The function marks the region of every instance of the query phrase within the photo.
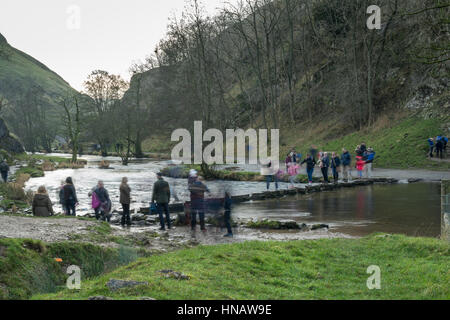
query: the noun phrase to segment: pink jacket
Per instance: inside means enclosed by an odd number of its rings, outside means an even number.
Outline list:
[[[299,173],[298,174],[299,166],[298,164],[293,164],[288,167],[288,174],[291,176],[297,176]]]

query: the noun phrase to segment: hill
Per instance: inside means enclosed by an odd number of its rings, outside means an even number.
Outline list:
[[[154,56],[150,59],[152,71],[134,75],[129,92],[138,93],[137,85],[147,89],[140,95],[140,103],[152,110],[152,123],[165,125],[159,127],[149,126],[142,133],[147,139],[143,144],[145,151],[170,151],[170,133],[177,128],[192,128],[193,120],[202,120],[205,128],[279,128],[281,132],[282,155],[294,146],[305,152],[314,142],[320,148],[339,152],[343,146],[351,150],[364,139],[379,150],[378,163],[383,166],[448,168],[447,164],[431,163],[426,160],[426,141],[431,135],[448,134],[450,111],[448,81],[449,67],[447,51],[440,51],[450,39],[444,21],[450,6],[433,7],[432,2],[383,0],[379,4],[383,13],[381,30],[369,30],[366,25],[368,16],[363,2],[314,0],[306,4],[288,0],[280,1],[252,0],[241,6],[227,6],[215,17],[208,17],[196,6],[185,14],[185,19],[171,21],[166,36],[156,48]]]
[[[6,121],[11,131],[21,139],[28,151],[33,151],[38,148],[33,137],[39,136],[40,140],[53,140],[60,122],[62,108],[60,104],[60,98],[77,92],[62,78],[43,64],[27,54],[11,46],[7,41],[5,37],[0,34],[0,96],[2,116]]]

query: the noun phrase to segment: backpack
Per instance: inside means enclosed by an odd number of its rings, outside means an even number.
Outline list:
[[[94,210],[97,209],[101,206],[101,203],[99,199],[98,198],[97,194],[94,191],[92,194],[92,207]]]

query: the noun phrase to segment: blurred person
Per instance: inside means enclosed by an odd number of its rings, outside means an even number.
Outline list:
[[[152,199],[152,203],[156,203],[157,211],[159,215],[161,228],[159,229],[162,231],[166,230],[166,222],[169,230],[172,228],[171,223],[169,209],[170,198],[171,196],[169,183],[163,179],[162,173],[157,173],[157,179],[158,179],[155,183],[153,187]],[[165,218],[164,220],[163,209],[165,214]]]

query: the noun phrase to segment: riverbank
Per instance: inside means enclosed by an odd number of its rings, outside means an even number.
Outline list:
[[[216,299],[238,300],[245,299],[290,299],[294,300],[303,299],[450,299],[448,269],[450,244],[435,239],[417,238],[380,234],[356,240],[342,239],[308,241],[274,242],[251,242],[214,246],[204,246],[141,259],[127,266],[93,279],[82,282],[82,290],[66,290],[52,294],[35,295],[32,299],[85,300],[96,295],[121,300],[137,300],[147,297],[160,300],[173,299],[191,300]],[[366,283],[370,275],[365,271],[373,264],[381,268],[381,290],[368,290]],[[140,285],[117,290],[108,289],[107,283],[112,279],[139,281]],[[167,277],[159,271],[172,270]],[[179,281],[170,276],[184,275]]]
[[[273,233],[241,228],[235,228],[236,238],[223,238],[224,230],[210,226],[207,233],[199,232],[193,235],[188,227],[177,227],[168,232],[160,232],[155,222],[152,227],[124,229],[112,227],[106,223],[84,218],[61,217],[41,218],[0,215],[0,299],[29,299],[33,294],[55,292],[64,289],[67,266],[76,265],[81,268],[83,281],[129,263],[140,257],[156,255],[162,257],[162,254],[203,245],[213,246],[219,244],[239,243],[254,240],[268,241],[272,240],[284,241],[346,237],[345,235],[330,233],[326,230],[317,230],[309,232],[293,232]]]

